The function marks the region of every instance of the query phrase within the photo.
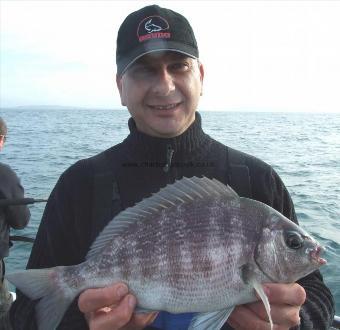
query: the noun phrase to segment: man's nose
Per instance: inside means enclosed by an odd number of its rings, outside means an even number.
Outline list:
[[[166,68],[163,68],[158,71],[156,76],[155,77],[153,85],[153,92],[159,95],[167,95],[176,89],[175,88],[174,78],[172,75]]]

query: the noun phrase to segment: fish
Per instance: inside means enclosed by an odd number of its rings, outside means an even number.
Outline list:
[[[264,303],[271,326],[270,306],[262,284],[266,282],[281,283],[292,283],[314,271],[327,262],[321,256],[325,249],[302,228],[268,205],[252,199],[241,197],[229,186],[208,177],[185,177],[164,187],[135,205],[124,210],[112,219],[93,242],[87,254],[85,261],[77,265],[61,266],[45,269],[30,269],[6,275],[7,279],[32,300],[40,299],[36,306],[36,318],[39,330],[54,330],[61,321],[65,312],[74,299],[86,289],[105,287],[117,282],[127,283],[130,292],[137,297],[137,312],[166,311],[172,313],[196,313],[188,328],[197,330],[220,329],[226,321],[235,306],[258,300],[256,293]]]

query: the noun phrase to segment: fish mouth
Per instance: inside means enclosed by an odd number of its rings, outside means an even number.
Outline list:
[[[318,265],[323,265],[327,263],[326,259],[322,258],[321,255],[325,250],[322,246],[318,246],[313,249],[309,251],[309,255],[311,259],[312,262]]]

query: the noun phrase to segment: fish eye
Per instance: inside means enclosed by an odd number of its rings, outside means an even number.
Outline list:
[[[304,240],[299,233],[290,231],[291,232],[286,233],[285,241],[287,246],[292,249],[298,249],[302,247],[304,243]]]

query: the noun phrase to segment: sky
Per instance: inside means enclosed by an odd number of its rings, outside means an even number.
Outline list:
[[[120,24],[129,13],[146,5],[155,3],[179,12],[187,17],[194,29],[200,52],[200,57],[205,69],[204,87],[199,110],[244,111],[340,112],[340,1],[127,1],[58,1],[0,0],[0,107],[50,105],[113,109],[121,107],[119,95],[115,84],[116,69],[115,64],[116,36]]]

